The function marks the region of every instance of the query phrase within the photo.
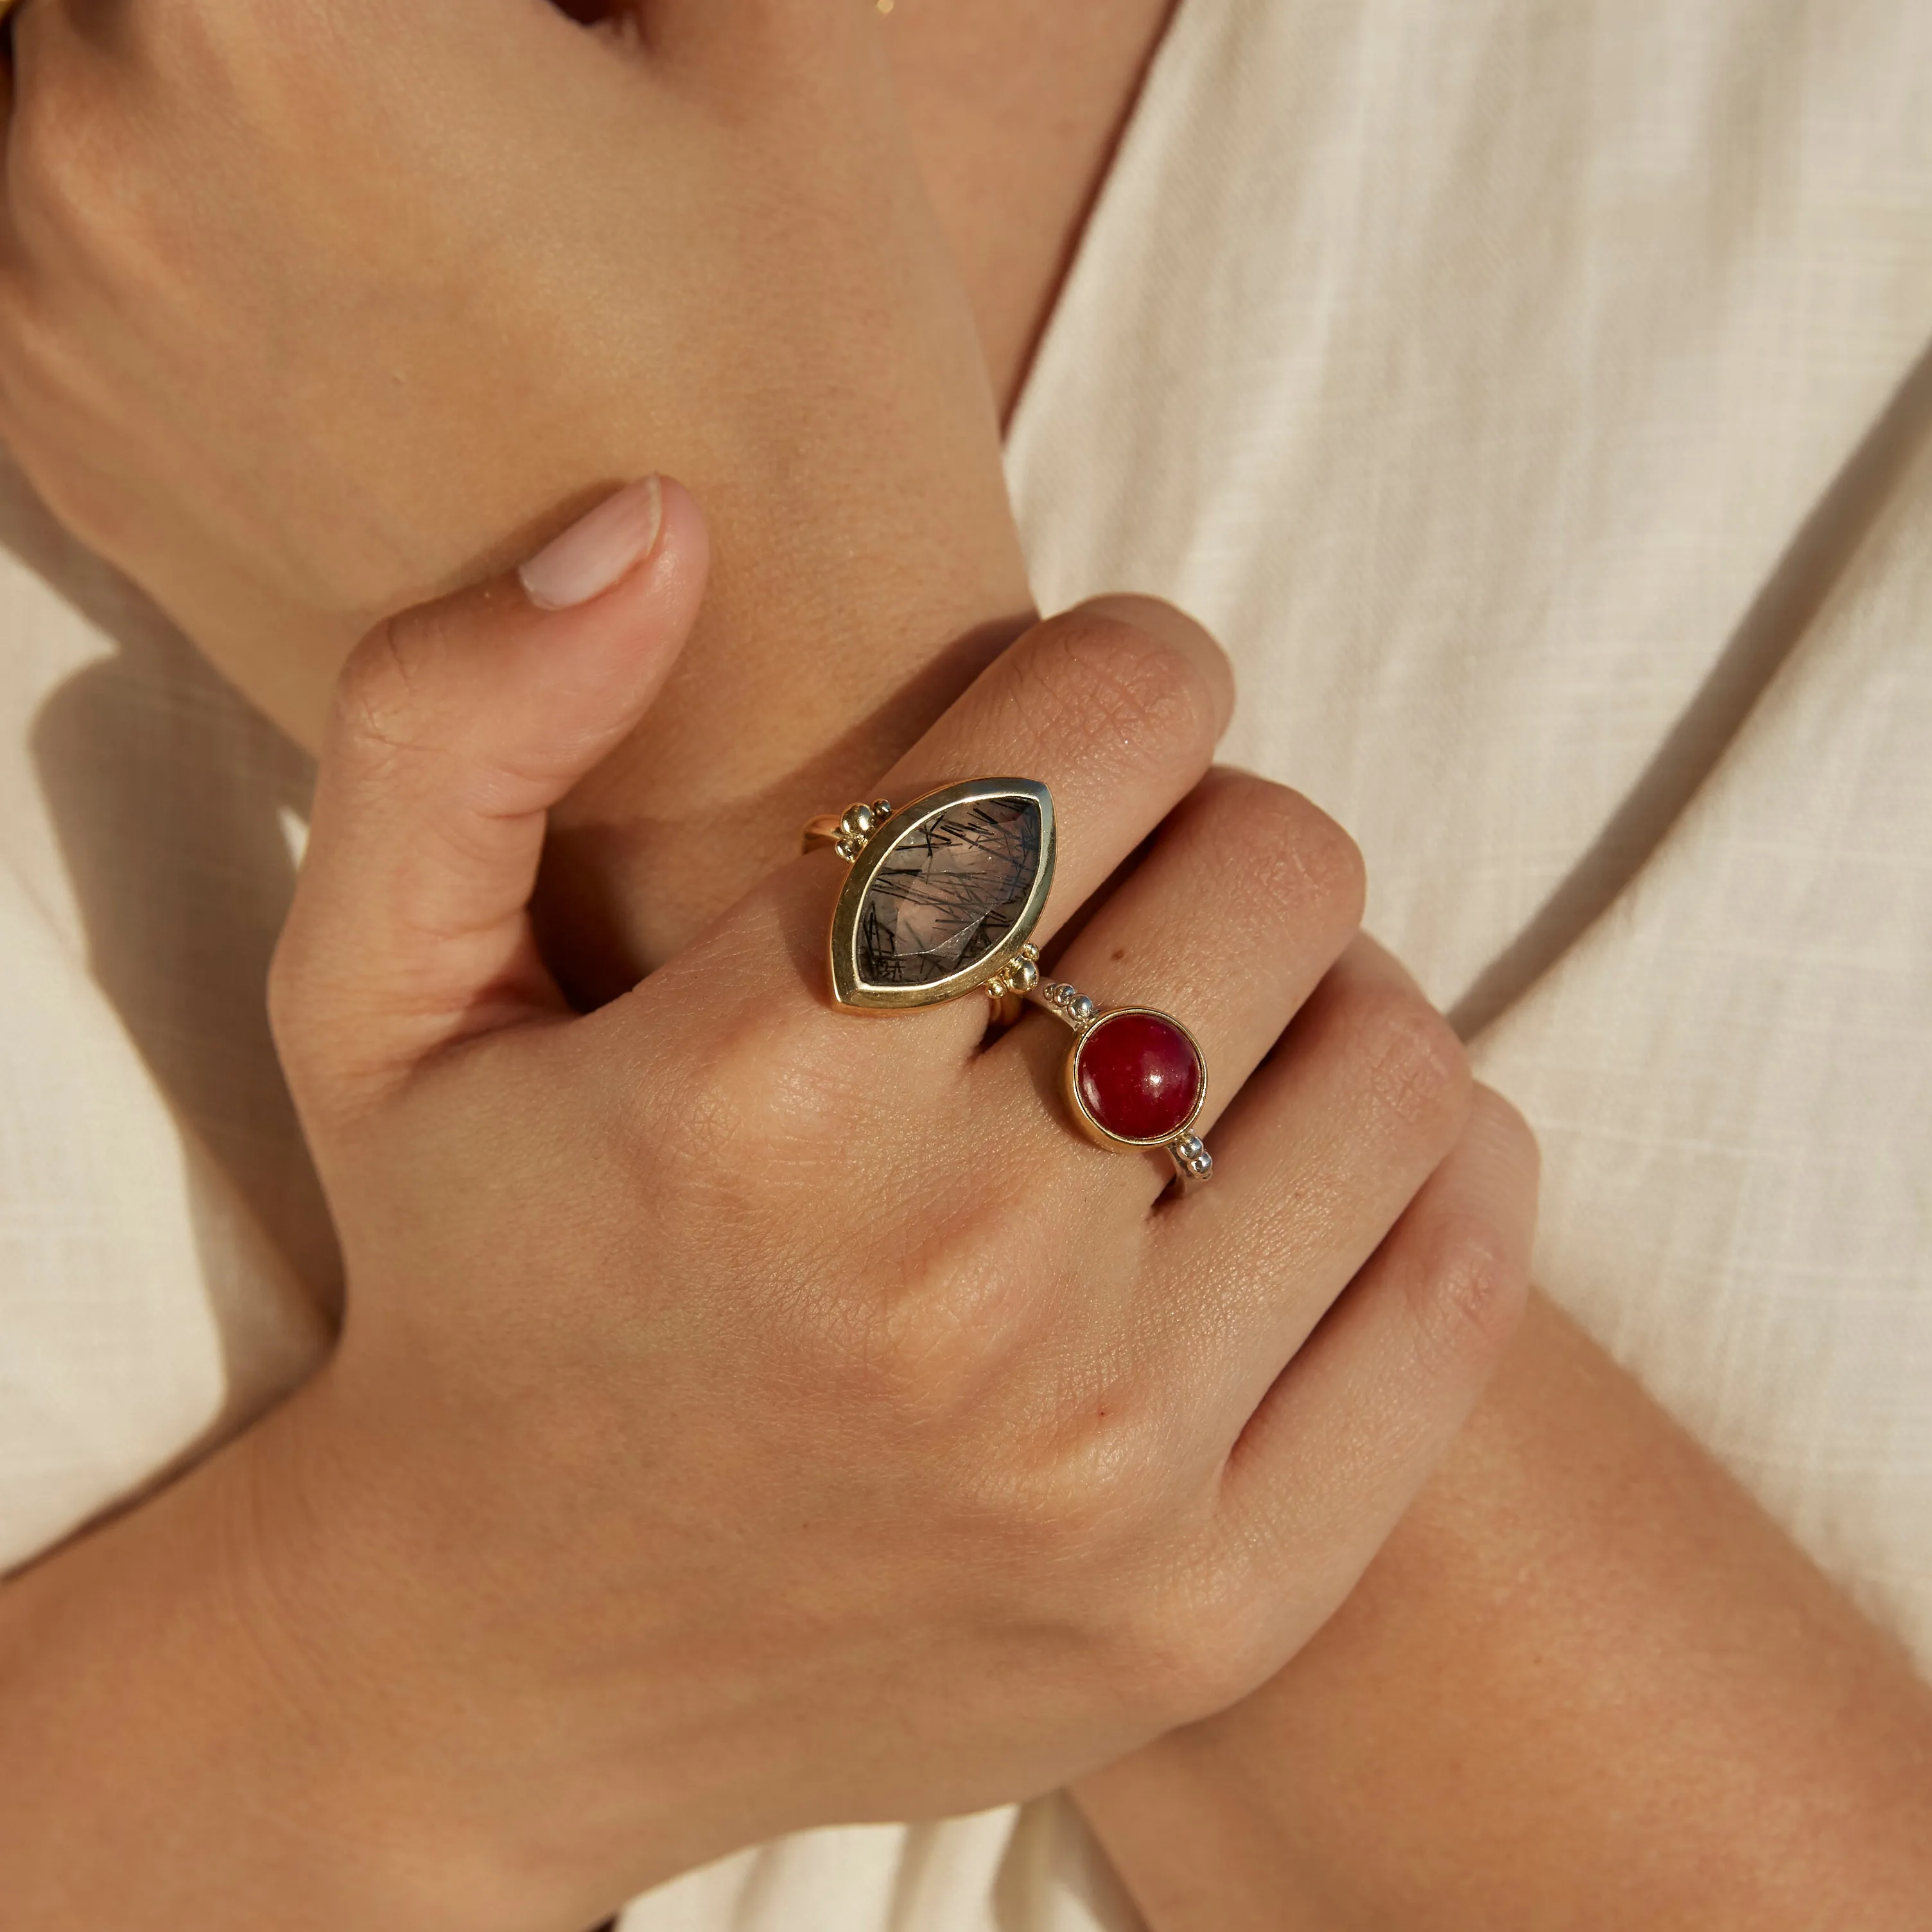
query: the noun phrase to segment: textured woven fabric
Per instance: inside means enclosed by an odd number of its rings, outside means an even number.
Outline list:
[[[1227,754],[1304,789],[1356,832],[1370,859],[1372,926],[1414,964],[1544,1137],[1547,1184],[1538,1277],[1712,1447],[1825,1564],[1932,1665],[1932,8],[1888,0],[1184,0],[1095,214],[1012,428],[1009,465],[1044,601],[1127,586],[1174,596],[1226,638],[1243,682]],[[13,980],[0,1023],[0,1563],[19,1560],[272,1400],[324,1346],[332,1263],[259,1020],[260,974],[286,892],[304,770],[136,600],[62,542],[18,491],[1,496],[0,785],[0,934]],[[1116,1932],[1132,1921],[1059,1802],[937,1826],[818,1832],[726,1861],[638,1903],[626,1932]]]

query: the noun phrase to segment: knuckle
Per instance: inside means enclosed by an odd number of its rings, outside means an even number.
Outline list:
[[[342,1020],[329,998],[308,940],[298,903],[271,957],[266,982],[266,1010],[272,1039],[289,1089],[306,1114],[319,1118],[329,1112],[329,1097],[345,1058]]]
[[[870,1054],[828,1053],[824,1016],[813,1006],[757,1004],[688,1041],[648,1094],[620,1097],[631,1135],[647,1136],[667,1112],[680,1122],[675,1145],[654,1164],[651,1186],[688,1215],[736,1228],[771,1259],[772,1316],[785,1334],[779,1354],[839,1417],[860,1418],[910,1456],[940,1465],[962,1444],[979,1439],[990,1396],[1012,1394],[1012,1370],[1059,1288],[1054,1243],[1045,1238],[1018,1199],[987,1196],[978,1172],[963,1181],[947,1163],[906,1150],[911,1168],[895,1168],[920,1201],[916,1214],[857,1213],[830,1228],[821,1214],[826,1149],[838,1148],[860,1156],[887,1127],[878,1106],[878,1063]],[[1016,1444],[991,1461],[983,1510],[1001,1510],[992,1465],[1018,1480]]]
[[[1219,732],[1218,706],[1200,655],[1113,616],[1079,610],[1045,626],[1031,659],[1034,682],[1053,719],[1086,741],[1128,746],[1142,756],[1175,763],[1204,756]]]
[[[752,1000],[735,1001],[722,1022],[682,1039],[680,1053],[662,1067],[662,1090],[638,1095],[640,1132],[668,1105],[685,1123],[680,1142],[700,1167],[778,1179],[788,1174],[808,1174],[826,1147],[848,1144],[857,1122],[867,1118],[863,1062],[826,1052],[822,1015],[799,1002]]]
[[[293,1082],[304,1070],[306,1046],[305,1026],[308,1008],[303,958],[292,922],[285,928],[271,956],[266,982],[266,1005],[271,1035],[286,1075]]]
[[[8,200],[24,219],[23,242],[34,255],[44,253],[106,284],[124,298],[155,299],[180,285],[182,202],[168,172],[146,166],[127,115],[108,110],[94,82],[67,61],[40,63],[32,86],[19,90],[9,133],[6,164]]]
[[[1383,1114],[1414,1136],[1444,1150],[1466,1118],[1473,1082],[1466,1050],[1447,1021],[1418,993],[1404,987],[1388,986],[1361,989],[1355,994],[1351,1025],[1372,1096]]]
[[[1498,1172],[1505,1184],[1533,1200],[1539,1185],[1541,1160],[1540,1144],[1533,1128],[1520,1111],[1492,1088],[1478,1083],[1473,1088],[1466,1136]]]
[[[1413,1279],[1412,1292],[1419,1346],[1429,1366],[1442,1371],[1480,1371],[1498,1356],[1515,1331],[1527,1298],[1527,1259],[1492,1217],[1464,1210],[1442,1216],[1435,1228],[1428,1262]]]
[[[1163,1492],[1166,1473],[1156,1465],[1149,1419],[1124,1377],[1106,1378],[1084,1401],[1068,1404],[1043,1432],[1046,1486],[1053,1501],[1048,1520],[1055,1545],[1070,1553],[1118,1550],[1130,1544],[1154,1498]]]
[[[920,1431],[940,1429],[950,1438],[972,1432],[974,1420],[1033,1332],[1038,1301],[1036,1277],[1014,1260],[996,1228],[975,1225],[968,1210],[928,1216],[918,1235],[882,1273],[886,1287],[856,1304],[847,1324],[849,1360],[868,1400]]]
[[[100,208],[118,167],[111,148],[116,117],[100,113],[68,84],[58,66],[37,76],[37,84],[18,92],[11,119],[7,158],[9,194],[16,202],[50,214],[76,213],[91,218]]]
[[[1088,600],[1055,622],[1117,622],[1138,634],[1164,642],[1181,653],[1204,680],[1218,718],[1225,718],[1234,701],[1233,668],[1225,650],[1204,627],[1168,601],[1144,593],[1109,593]]]
[[[1335,910],[1340,920],[1352,929],[1359,926],[1364,914],[1366,891],[1366,864],[1359,845],[1337,821],[1298,794],[1292,794],[1300,808],[1288,850],[1298,877],[1305,892]]]
[[[1276,912],[1288,906],[1352,930],[1360,924],[1366,895],[1366,867],[1359,846],[1338,823],[1304,796],[1288,787],[1250,773],[1222,770],[1204,782],[1202,800],[1210,835],[1208,844],[1227,881]]]
[[[366,780],[429,748],[432,738],[424,663],[434,638],[434,620],[422,613],[411,611],[382,620],[352,651],[337,681],[329,742],[332,752],[351,762],[358,776]]]
[[[1001,1384],[998,1422],[970,1483],[981,1512],[1000,1524],[1001,1539],[1028,1570],[1046,1577],[1100,1579],[1094,1606],[1097,1627],[1111,1630],[1114,1612],[1132,1596],[1114,1585],[1136,1574],[1135,1552],[1144,1545],[1150,1522],[1170,1520],[1173,1479],[1167,1432],[1149,1407],[1145,1387],[1121,1349],[1104,1350],[1098,1360],[1083,1349],[1071,1356],[1052,1332],[1054,1309],[1065,1309],[1069,1282],[1023,1265],[1014,1278],[1022,1291],[995,1343],[980,1322],[981,1360],[990,1360]]]
[[[1147,1702],[1145,1714],[1164,1730],[1202,1720],[1235,1703],[1265,1678],[1274,1661],[1274,1618],[1267,1594],[1256,1586],[1247,1565],[1225,1560],[1180,1570],[1129,1604],[1116,1666],[1122,1681],[1137,1684]]]

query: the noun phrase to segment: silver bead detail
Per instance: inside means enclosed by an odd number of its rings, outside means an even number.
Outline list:
[[[1013,991],[1023,994],[1033,990],[1039,981],[1039,968],[1032,961],[1022,957],[1008,967],[1004,976]]]
[[[1096,1009],[1093,999],[1084,994],[1076,994],[1064,1003],[1067,1011],[1073,1019],[1082,1024],[1094,1018]]]
[[[1198,1160],[1205,1152],[1204,1143],[1197,1136],[1188,1132],[1179,1137],[1172,1144],[1175,1157],[1184,1163]]]

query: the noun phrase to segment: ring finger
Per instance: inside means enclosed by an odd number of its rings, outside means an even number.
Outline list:
[[[1181,1269],[1250,1345],[1226,1358],[1223,1391],[1231,1435],[1251,1412],[1454,1147],[1468,1117],[1474,1082],[1461,1044],[1397,961],[1372,940],[1358,935],[1299,1011],[1279,1048],[1230,1102],[1220,1125],[1225,1177],[1186,1214],[1162,1218],[1157,1232],[1172,1270]]]
[[[1103,1009],[1142,1006],[1173,1015],[1194,1037],[1205,1066],[1208,1092],[1194,1130],[1205,1134],[1356,932],[1363,908],[1364,868],[1355,844],[1330,818],[1293,790],[1241,772],[1214,771],[1166,819],[1148,854],[1100,904],[1051,967],[1054,980],[1074,986]],[[1077,1163],[1092,1186],[1146,1204],[1162,1190],[1173,1172],[1165,1153],[1135,1161],[1091,1144],[1058,1105],[1048,1112],[1034,1108],[1039,1150]],[[1054,1090],[1072,1045],[1066,1029],[1042,1015],[1016,1028],[986,1059],[986,1076],[1013,1088],[1028,1078],[1044,1092]],[[1130,1091],[1112,1097],[1125,1109],[1164,1098]],[[1090,1079],[1104,1076],[1091,1044],[1082,1055]],[[1124,1058],[1116,1079],[1142,1070]],[[1104,1115],[1106,1094],[1089,1093]],[[1017,1094],[995,1104],[1022,1107]]]

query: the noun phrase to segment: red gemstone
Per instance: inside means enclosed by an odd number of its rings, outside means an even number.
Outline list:
[[[1162,1016],[1148,1012],[1126,1012],[1103,1018],[1086,1034],[1078,1045],[1076,1075],[1080,1097],[1089,1114],[1106,1132],[1124,1140],[1151,1142],[1165,1139],[1182,1131],[1194,1112],[1202,1090],[1202,1072],[1193,1044],[1179,1025]]]

